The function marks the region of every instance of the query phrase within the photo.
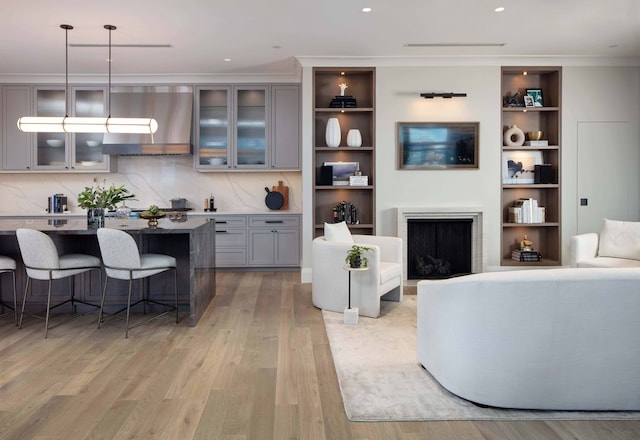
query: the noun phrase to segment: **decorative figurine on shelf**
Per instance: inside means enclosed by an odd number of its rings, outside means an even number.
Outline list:
[[[516,92],[515,94],[511,95],[507,95],[504,100],[504,106],[507,107],[522,107],[525,105],[521,102],[521,96],[522,96],[521,92]]]
[[[340,95],[336,95],[330,102],[330,108],[356,108],[356,100],[353,96],[349,95],[345,95],[345,91],[348,87],[346,83],[339,84],[340,91]]]
[[[532,241],[528,240],[527,234],[526,236],[525,234],[521,242],[520,243],[520,250],[532,251],[533,249],[533,245]]]

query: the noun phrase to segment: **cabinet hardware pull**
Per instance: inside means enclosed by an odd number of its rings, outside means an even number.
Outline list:
[[[281,224],[285,222],[281,220],[280,220],[268,220],[264,222],[267,224]]]
[[[216,233],[227,233],[227,231],[225,230],[217,230]]]
[[[226,221],[215,221],[216,224],[225,224],[228,222]]]

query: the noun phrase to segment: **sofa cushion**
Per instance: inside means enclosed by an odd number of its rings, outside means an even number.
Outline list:
[[[324,232],[325,240],[331,242],[350,243],[354,243],[353,238],[345,222],[344,221],[337,223],[324,223]]]
[[[380,261],[380,284],[382,285],[395,278],[402,278],[402,265],[396,263],[388,262],[384,262]]]
[[[589,259],[585,259],[578,261],[576,267],[581,268],[640,268],[640,260],[631,259],[627,259],[607,257],[597,257]]]
[[[629,259],[640,260],[640,222],[633,222],[619,221],[604,219],[604,223],[599,238],[598,257],[605,257],[624,258]]]

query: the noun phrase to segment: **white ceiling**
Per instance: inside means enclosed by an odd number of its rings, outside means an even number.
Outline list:
[[[171,44],[170,48],[113,48],[112,75],[231,74],[290,74],[297,70],[296,57],[351,57],[415,59],[448,56],[498,57],[563,56],[640,57],[640,0],[325,0],[312,2],[307,0],[57,0],[0,0],[0,75],[64,74],[64,33],[59,24],[72,24],[75,29],[69,32],[69,45],[94,43],[107,45],[109,32],[102,27],[108,23],[118,27],[112,34],[112,44]],[[107,47],[69,47],[69,74],[104,74],[107,70]],[[405,44],[501,44],[505,46],[429,47],[406,47]],[[502,14],[493,11],[498,5],[507,8]],[[374,9],[369,13],[360,12],[365,5]]]

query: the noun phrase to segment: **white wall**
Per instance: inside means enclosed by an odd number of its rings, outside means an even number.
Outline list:
[[[562,214],[563,260],[568,262],[569,252],[569,238],[577,233],[579,213],[584,214],[585,208],[579,206],[579,189],[577,185],[577,170],[574,165],[578,163],[578,124],[588,122],[628,122],[632,131],[630,142],[624,146],[611,146],[604,144],[600,148],[622,151],[619,161],[623,162],[631,157],[637,157],[637,152],[640,147],[640,67],[593,66],[589,67],[568,66],[563,68],[563,107],[562,152],[563,171],[562,178],[562,200],[563,210]],[[629,203],[635,205],[636,211],[631,219],[640,220],[640,200],[621,200],[620,203]],[[602,181],[599,187],[600,191],[599,197],[617,197],[608,190],[607,181]],[[636,188],[640,188],[640,179],[639,164],[635,164],[636,176],[635,182]],[[624,154],[625,149],[636,150],[633,154]]]
[[[377,234],[382,235],[396,235],[396,221],[394,208],[403,206],[450,207],[480,207],[485,211],[483,239],[486,243],[485,256],[488,265],[498,265],[500,238],[500,191],[500,67],[429,67],[415,68],[383,67],[376,70],[377,93],[376,98],[376,148]],[[458,169],[438,170],[398,170],[396,122],[479,122],[479,168],[471,170]],[[448,99],[425,99],[419,96],[421,92],[450,92],[466,92],[468,97]]]
[[[500,148],[502,144],[500,120],[501,97],[500,88],[500,65],[564,65],[563,69],[562,184],[563,223],[562,228],[563,264],[569,264],[569,238],[576,233],[577,191],[576,184],[577,124],[581,121],[604,120],[629,120],[637,134],[629,148],[640,149],[640,69],[635,62],[631,67],[607,66],[591,66],[582,61],[579,65],[571,60],[503,60],[491,65],[463,65],[459,64],[426,66],[376,66],[376,148],[377,234],[382,235],[396,235],[394,206],[481,206],[484,211],[484,259],[488,270],[500,269],[500,197],[501,173]],[[480,168],[476,170],[399,171],[396,162],[396,125],[397,121],[480,121]],[[303,281],[310,281],[311,253],[312,141],[311,124],[311,64],[303,66],[303,109],[310,109],[303,116],[303,179],[303,197],[306,216],[307,232],[303,237]],[[469,95],[465,98],[427,100],[420,97],[420,92],[465,92]],[[342,66],[363,65],[363,59],[351,64],[343,60]],[[602,183],[602,192],[607,193],[606,181]]]

